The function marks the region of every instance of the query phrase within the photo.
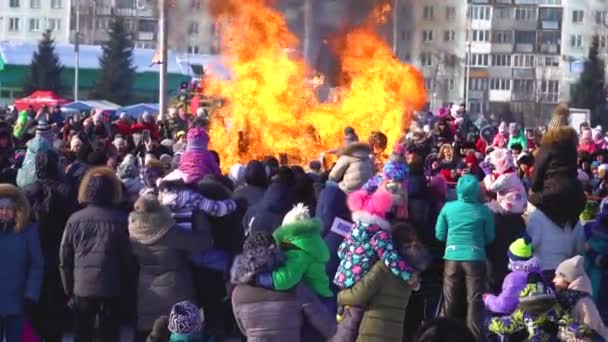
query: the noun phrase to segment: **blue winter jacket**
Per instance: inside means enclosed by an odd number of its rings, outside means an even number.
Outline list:
[[[12,228],[8,228],[0,232],[0,316],[9,315],[19,315],[24,313],[24,301],[26,298],[35,302],[38,300],[42,281],[43,271],[43,259],[39,239],[37,227],[34,225],[27,225],[22,231],[17,232]]]
[[[440,241],[446,241],[446,248],[444,256],[444,260],[461,261],[485,261],[486,257],[485,247],[494,240],[495,236],[494,216],[488,207],[481,203],[479,199],[480,189],[479,181],[473,175],[464,175],[459,180],[456,188],[458,199],[447,203],[441,211],[436,224],[436,238]]]

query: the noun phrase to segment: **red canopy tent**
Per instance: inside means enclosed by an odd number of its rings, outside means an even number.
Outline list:
[[[63,105],[69,103],[70,101],[63,98],[52,91],[35,91],[30,95],[26,97],[19,99],[15,100],[15,106],[19,111],[27,109],[31,105],[36,112],[44,105],[51,107],[55,105]]]

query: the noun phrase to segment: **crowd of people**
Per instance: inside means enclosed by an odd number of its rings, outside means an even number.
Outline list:
[[[137,119],[120,112],[116,117],[102,112],[64,117],[59,107],[3,113],[0,128],[0,340],[57,342],[69,331],[77,342],[120,342],[121,327],[132,326],[135,341],[225,341],[231,338],[260,342],[287,341],[592,341],[607,340],[608,210],[608,141],[599,127],[570,128],[568,107],[559,105],[544,130],[524,130],[516,123],[472,122],[461,104],[416,116],[412,125],[392,147],[384,133],[376,131],[364,140],[354,128],[345,127],[343,145],[302,167],[271,156],[231,166],[223,175],[219,155],[209,148],[209,119],[204,108],[193,114],[173,107],[164,122],[147,112]]]

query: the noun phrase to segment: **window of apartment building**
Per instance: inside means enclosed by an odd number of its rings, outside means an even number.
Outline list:
[[[511,7],[495,7],[494,9],[494,13],[495,17],[502,19],[508,19],[512,18],[512,11]]]
[[[513,32],[511,31],[492,31],[492,42],[495,43],[509,44],[513,43]]]
[[[489,54],[484,54],[472,53],[469,58],[469,63],[471,66],[475,66],[486,67],[489,65]]]
[[[507,67],[511,66],[511,55],[503,54],[492,54],[492,66],[496,66]]]
[[[486,20],[486,21],[491,19],[491,8],[488,6],[471,6],[473,7],[469,7],[468,14],[468,18],[476,20]]]
[[[534,92],[534,80],[530,80],[514,79],[513,82],[513,92],[523,94],[533,94]]]
[[[596,39],[598,40],[599,48],[606,48],[606,43],[607,37],[603,35],[594,35],[593,37],[594,41]]]
[[[582,10],[573,10],[572,13],[572,22],[575,23],[583,23],[584,19],[584,11]]]
[[[135,8],[136,2],[135,4],[135,0],[116,0],[116,6],[117,8],[126,9],[131,9]]]
[[[188,33],[191,35],[198,34],[199,32],[199,26],[198,22],[191,22],[189,26]]]
[[[538,4],[541,5],[556,5],[561,6],[562,4],[562,0],[539,0]]]
[[[455,83],[454,79],[450,78],[447,79],[448,90],[453,91],[455,88]]]
[[[138,30],[142,32],[156,32],[156,22],[153,20],[139,20],[138,25]]]
[[[431,30],[423,30],[422,33],[422,38],[423,42],[426,42],[433,41],[433,31]]]
[[[583,38],[581,34],[572,34],[570,40],[570,46],[574,48],[582,48],[583,46]]]
[[[19,18],[9,18],[9,26],[8,30],[14,32],[19,31]]]
[[[446,53],[444,56],[444,64],[448,67],[454,67],[457,63],[457,56],[455,55],[450,53]]]
[[[534,44],[536,39],[536,31],[515,31],[514,34],[514,43],[517,44]]]
[[[100,17],[96,19],[96,28],[99,29],[107,29],[109,28],[110,18],[106,18]]]
[[[407,62],[411,62],[411,55],[408,53],[406,53],[403,57],[403,61]]]
[[[60,31],[61,29],[61,19],[50,18],[47,22],[47,29],[51,30],[52,31]]]
[[[426,78],[424,79],[425,83],[425,87],[428,91],[429,90],[433,88],[433,79],[429,78]]]
[[[199,54],[200,50],[200,47],[197,45],[189,45],[188,48],[188,53],[191,54]]]
[[[450,21],[455,19],[456,15],[456,8],[452,6],[448,6],[447,8],[446,6],[446,20]]]
[[[30,0],[30,8],[35,9],[39,9],[41,7],[40,0]]]
[[[194,9],[200,9],[201,7],[201,0],[191,0],[191,8]]]
[[[595,14],[595,23],[598,25],[607,25],[608,23],[608,11],[604,10],[605,11],[596,11]]]
[[[536,20],[536,8],[532,7],[519,7],[515,9],[515,19],[519,21],[532,21]]]
[[[434,18],[434,7],[432,6],[424,6],[423,9],[423,18],[426,20],[433,20]]]
[[[558,67],[559,65],[559,56],[539,56],[538,59],[538,66],[554,67]]]
[[[432,64],[432,54],[427,52],[424,52],[420,54],[420,62],[421,66],[431,66]]]
[[[556,94],[554,93],[559,93],[559,81],[557,80],[542,80],[541,85],[541,92],[544,93],[551,93]]]
[[[483,91],[488,89],[488,79],[486,78],[470,78],[469,81],[469,90],[476,91]]]
[[[412,32],[410,31],[402,31],[401,33],[401,37],[402,41],[409,41],[411,40]]]
[[[496,78],[498,79],[490,79],[489,83],[491,91],[492,90],[510,90],[511,88],[511,80],[509,79],[500,79]]]
[[[517,67],[530,68],[535,66],[534,60],[535,62],[535,60],[533,55],[514,55],[513,58],[513,67]]]
[[[62,0],[51,0],[51,8],[54,9],[59,9],[63,8]]]
[[[489,42],[490,40],[490,31],[488,30],[472,30],[472,41],[477,42]]]
[[[561,13],[562,13],[560,8],[555,8],[550,7],[546,8],[540,8],[539,11],[539,19],[542,21],[561,21]]]
[[[449,30],[451,31],[444,31],[444,41],[448,42],[449,41],[454,41],[455,39],[455,31],[453,30]]]
[[[9,3],[9,7],[12,8],[19,8],[20,6],[20,1],[18,0],[10,0]]]
[[[40,31],[41,29],[41,20],[37,18],[31,18],[29,21],[29,31],[33,32]]]

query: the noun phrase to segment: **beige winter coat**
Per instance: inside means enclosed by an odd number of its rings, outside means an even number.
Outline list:
[[[572,310],[571,314],[573,319],[578,322],[586,324],[601,336],[604,340],[608,341],[608,329],[604,324],[597,308],[592,296],[588,296],[579,300]],[[584,292],[591,294],[592,290],[591,282],[587,275],[585,274],[578,278],[570,284],[569,289]]]
[[[362,143],[352,143],[342,150],[338,159],[329,176],[329,180],[338,183],[341,190],[348,194],[361,188],[369,179],[375,175],[375,168],[374,163],[371,157],[372,152],[368,144]]]

